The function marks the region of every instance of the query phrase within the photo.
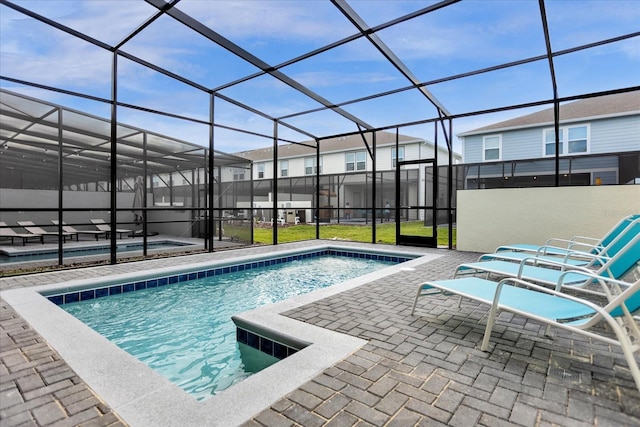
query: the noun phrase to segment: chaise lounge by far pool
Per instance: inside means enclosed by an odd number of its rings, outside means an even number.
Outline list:
[[[204,401],[199,402],[71,316],[49,303],[37,292],[50,292],[55,288],[86,285],[76,281],[60,285],[14,290],[2,295],[49,343],[92,389],[130,425],[235,425],[240,424],[330,366],[345,358],[363,345],[366,341],[333,332],[291,319],[279,314],[319,299],[363,285],[370,281],[436,258],[439,255],[429,255],[327,288],[236,316],[240,322],[267,332],[310,343],[306,348],[223,392]],[[102,281],[134,280],[149,272],[125,273]],[[161,269],[165,273],[187,270],[187,265],[176,268]],[[398,254],[407,252],[394,247],[385,247],[384,251]],[[200,262],[207,257],[198,255],[196,266],[217,264]],[[273,249],[278,254],[286,254],[292,251]],[[324,243],[311,245],[318,248],[331,246]],[[256,257],[243,257],[246,261]],[[233,261],[243,261],[242,256]]]

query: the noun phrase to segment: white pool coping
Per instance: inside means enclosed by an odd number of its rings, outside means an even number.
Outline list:
[[[100,279],[78,280],[55,284],[3,291],[1,295],[47,342],[93,391],[131,427],[155,425],[170,426],[235,426],[244,423],[286,395],[362,347],[367,341],[285,317],[281,313],[365,284],[437,258],[443,255],[421,254],[398,248],[370,249],[323,243],[296,250],[274,250],[259,256],[244,256],[213,262],[204,262],[140,272],[120,274]],[[258,325],[264,329],[312,344],[311,345],[212,397],[199,401],[140,361],[123,350],[65,311],[51,303],[41,294],[99,287],[104,284],[129,282],[149,277],[166,275],[229,264],[283,256],[290,254],[323,249],[418,256],[418,258],[396,265],[326,288],[236,315],[240,319]]]

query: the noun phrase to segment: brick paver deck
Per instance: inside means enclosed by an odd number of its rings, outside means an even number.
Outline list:
[[[563,331],[553,330],[553,339],[545,337],[540,323],[503,313],[498,317],[489,352],[481,352],[478,347],[483,335],[487,308],[468,301],[458,308],[458,298],[443,296],[424,297],[420,300],[416,316],[409,314],[418,283],[428,279],[448,278],[456,264],[476,259],[478,254],[441,250],[418,249],[426,253],[441,252],[444,256],[418,267],[288,312],[289,317],[368,340],[368,344],[256,416],[245,426],[411,426],[415,425],[488,426],[640,426],[640,397],[619,350]],[[94,394],[35,332],[3,300],[0,307],[0,426],[19,426],[124,425],[117,415]],[[146,262],[0,279],[0,290],[53,282],[60,278],[89,277],[141,269],[168,260],[156,260]],[[195,256],[223,258],[239,256],[238,250]],[[273,248],[264,247],[243,250],[243,254],[262,253]],[[192,262],[193,258],[181,257],[169,261],[178,264]],[[290,247],[305,247],[300,242]]]

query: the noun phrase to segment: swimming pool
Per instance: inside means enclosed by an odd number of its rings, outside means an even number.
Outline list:
[[[367,292],[366,285],[438,258],[443,255],[424,248],[397,247],[349,242],[314,241],[285,244],[277,246],[262,246],[181,257],[171,260],[171,266],[164,260],[151,260],[114,266],[92,267],[76,279],[66,277],[66,271],[34,276],[41,285],[2,291],[2,297],[60,356],[79,377],[131,427],[161,425],[165,426],[240,425],[336,363],[340,362],[366,344],[362,339],[299,321],[287,316],[287,312],[346,291]],[[345,282],[235,315],[234,323],[261,336],[277,337],[279,341],[305,344],[305,348],[208,399],[198,400],[48,300],[49,296],[73,294],[90,288],[101,294],[130,291],[121,285],[156,280],[156,286],[161,278],[179,277],[191,271],[232,268],[239,265],[250,266],[262,260],[296,255],[302,252],[319,250],[358,251],[416,258]]]
[[[298,350],[280,342],[259,337],[250,332],[236,329],[231,317],[238,313],[342,282],[389,266],[407,259],[394,257],[392,261],[332,254],[325,251],[311,254],[305,259],[294,259],[253,269],[223,273],[225,270],[208,277],[204,274],[190,280],[165,286],[141,289],[137,292],[120,293],[106,298],[97,298],[91,290],[65,296],[65,300],[82,299],[87,300],[61,305],[65,310],[197,398],[204,399],[229,387]]]
[[[18,263],[39,261],[54,260],[58,258],[58,252],[57,247],[43,249],[35,248],[11,250],[0,249],[0,264]],[[64,247],[63,252],[65,258],[78,257],[82,257],[106,254],[110,253],[110,245],[97,245],[93,244],[79,247]],[[184,242],[169,240],[161,240],[159,241],[148,241],[147,246],[148,250],[173,249],[192,245],[194,244]],[[135,243],[125,243],[117,245],[117,252],[120,253],[124,252],[143,251],[143,245],[140,241]]]

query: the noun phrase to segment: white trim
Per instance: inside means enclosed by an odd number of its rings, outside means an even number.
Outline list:
[[[577,156],[590,154],[590,143],[591,139],[590,132],[590,123],[581,122],[574,125],[570,125],[560,126],[559,129],[562,135],[561,141],[562,143],[562,151],[560,154],[561,157],[566,156]],[[569,149],[568,131],[572,128],[578,128],[581,127],[586,127],[586,151],[573,153],[568,151]],[[547,127],[542,129],[542,158],[551,158],[555,156],[555,154],[546,154],[546,131],[555,131],[555,128]]]
[[[463,138],[469,136],[479,136],[485,134],[499,133],[511,131],[543,127],[551,127],[555,124],[553,121],[543,121],[545,122],[534,123],[496,128],[474,131],[474,130],[463,132],[455,135],[459,138]],[[560,126],[588,121],[607,120],[605,119],[617,118],[640,115],[640,110],[618,113],[613,113],[593,116],[577,117],[568,119],[564,119],[559,121]]]
[[[502,134],[492,134],[490,135],[483,136],[482,143],[482,161],[485,162],[502,161],[503,154],[502,143]],[[499,150],[497,159],[486,159],[486,139],[490,138],[498,138],[498,150]],[[494,147],[489,149],[495,149]]]

